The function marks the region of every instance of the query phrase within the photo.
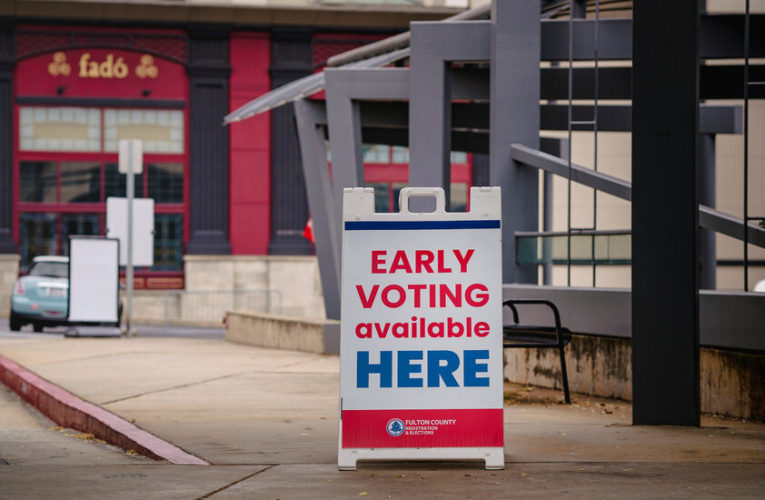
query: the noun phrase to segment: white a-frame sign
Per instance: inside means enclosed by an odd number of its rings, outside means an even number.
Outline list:
[[[504,468],[503,431],[501,211],[499,187],[472,187],[469,212],[446,213],[442,188],[404,188],[400,194],[400,213],[374,213],[374,191],[370,188],[349,188],[344,191],[342,283],[340,401],[341,409],[338,468],[355,470],[357,460],[466,459],[484,460],[487,468]],[[426,196],[437,200],[434,213],[409,212],[409,198]]]

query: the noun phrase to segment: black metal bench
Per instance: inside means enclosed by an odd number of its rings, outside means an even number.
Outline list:
[[[561,326],[559,311],[553,303],[547,300],[539,299],[511,299],[503,302],[503,306],[509,307],[512,311],[514,324],[503,326],[503,348],[558,348],[560,358],[563,389],[566,403],[571,404],[564,352],[564,347],[571,341],[571,333],[568,329]],[[537,326],[520,324],[518,310],[518,305],[543,305],[551,308],[554,318],[554,326]]]

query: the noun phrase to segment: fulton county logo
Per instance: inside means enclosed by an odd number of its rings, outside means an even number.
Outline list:
[[[393,437],[397,437],[404,433],[405,428],[404,424],[402,420],[397,418],[393,418],[387,422],[386,429],[389,435]]]

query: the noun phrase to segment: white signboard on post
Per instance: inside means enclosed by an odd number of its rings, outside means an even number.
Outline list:
[[[339,469],[355,469],[357,460],[382,459],[484,459],[487,468],[503,468],[503,379],[501,259],[501,204],[499,188],[471,187],[470,212],[447,213],[444,208],[444,194],[441,188],[406,188],[401,191],[401,213],[374,213],[374,191],[370,188],[349,188],[344,191],[340,386],[341,410],[338,462]],[[436,197],[435,213],[409,213],[409,198],[417,196]]]
[[[72,322],[97,323],[118,323],[119,253],[119,243],[116,239],[81,237],[70,237],[69,297],[68,320]]]
[[[154,200],[150,198],[135,198],[133,202],[133,266],[153,266],[154,244]],[[128,202],[127,198],[108,197],[107,202],[106,233],[107,237],[119,239],[120,244],[120,265],[127,266]]]
[[[127,174],[132,171],[133,174],[141,174],[143,170],[142,140],[123,140],[125,139],[119,141],[118,171],[122,174]]]

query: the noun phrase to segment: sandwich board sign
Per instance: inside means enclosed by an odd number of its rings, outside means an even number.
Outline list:
[[[119,324],[118,308],[119,300],[119,241],[115,239],[95,237],[70,237],[69,283],[68,308],[68,321],[74,323],[102,323]]]
[[[405,188],[400,192],[400,213],[375,213],[373,188],[345,188],[343,195],[343,222],[340,397],[340,418],[338,464],[340,470],[354,470],[358,460],[428,460],[469,459],[484,460],[487,469],[504,468],[503,433],[503,379],[501,259],[501,211],[499,187],[472,187],[470,212],[446,213],[444,193],[441,188]],[[436,211],[428,213],[409,212],[409,199],[413,197],[435,197]]]

